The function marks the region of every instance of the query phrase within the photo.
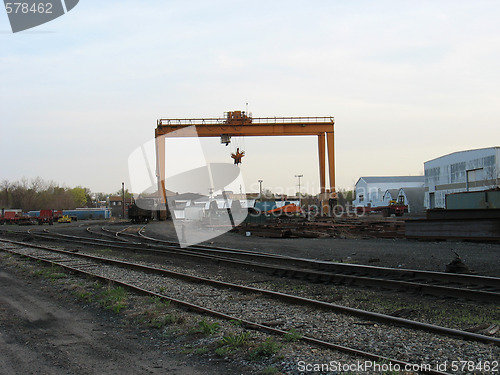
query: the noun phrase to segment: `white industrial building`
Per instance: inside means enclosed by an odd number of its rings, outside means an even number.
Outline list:
[[[424,176],[381,176],[377,177],[362,177],[356,182],[355,189],[356,197],[353,202],[353,206],[358,207],[372,207],[387,206],[389,200],[396,199],[397,195],[395,194],[402,188],[415,188],[424,186]]]
[[[424,163],[425,181],[425,193],[424,204],[426,208],[445,208],[446,204],[446,195],[451,193],[471,191],[481,191],[493,189],[499,187],[500,167],[500,147],[486,148],[456,152],[428,161]]]

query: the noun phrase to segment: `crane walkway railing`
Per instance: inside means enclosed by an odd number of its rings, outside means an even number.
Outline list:
[[[246,125],[256,125],[263,124],[267,125],[272,124],[301,124],[299,123],[307,124],[330,123],[334,121],[334,117],[330,116],[325,116],[323,117],[277,117],[249,118],[234,119],[230,120],[223,118],[209,118],[187,119],[160,119],[156,122],[158,126],[181,126],[214,125],[233,125],[237,126]]]

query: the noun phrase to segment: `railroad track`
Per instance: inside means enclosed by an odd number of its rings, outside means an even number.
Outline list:
[[[112,278],[107,275],[111,274],[117,275],[116,268],[133,270],[145,275],[146,274],[178,279],[191,283],[202,284],[216,287],[220,290],[232,290],[231,295],[233,300],[235,292],[259,294],[268,298],[279,299],[288,303],[334,311],[384,323],[408,327],[414,329],[427,331],[437,334],[462,338],[500,346],[500,339],[423,323],[344,307],[310,299],[285,294],[281,293],[187,275],[155,267],[86,254],[74,253],[69,251],[28,244],[7,240],[0,240],[4,243],[8,243],[11,248],[3,248],[2,250],[26,256],[38,260],[60,266],[71,271],[104,280],[108,280],[138,292],[156,296],[189,308],[224,319],[241,321],[246,327],[263,331],[274,334],[286,335],[288,331],[272,327],[249,319],[244,316],[227,313],[227,309],[232,310],[224,301],[225,311],[218,311],[202,305],[163,294],[139,285],[148,283],[144,281],[132,283],[128,282],[119,276]],[[407,362],[395,359],[382,355],[365,351],[358,348],[353,348],[326,340],[322,337],[307,336],[301,336],[304,342],[360,356],[377,361],[385,361],[403,366],[412,365]],[[432,369],[424,373],[439,374],[445,373]],[[106,267],[102,269],[104,263]]]
[[[183,249],[175,242],[163,240],[144,235],[142,228],[135,228],[138,233],[127,233],[127,227],[119,231],[111,231],[103,226],[99,232],[87,228],[88,233],[95,236],[102,236],[107,239],[82,237],[49,232],[36,233],[30,230],[31,235],[40,236],[46,239],[61,240],[70,242],[96,245],[152,254],[173,254],[203,261],[208,261],[249,268],[277,276],[295,278],[313,282],[330,283],[337,283],[360,286],[377,287],[434,296],[484,301],[495,303],[500,302],[500,278],[472,275],[444,273],[429,271],[405,269],[399,269],[371,266],[330,262],[263,253],[244,250],[198,245]]]

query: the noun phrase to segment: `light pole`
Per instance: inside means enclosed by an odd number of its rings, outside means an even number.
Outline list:
[[[301,173],[300,175],[296,175],[294,176],[298,178],[298,187],[299,203],[299,207],[301,207],[301,190],[300,192],[301,187],[300,180],[302,176],[303,178],[303,176]]]
[[[124,182],[122,182],[122,219],[125,219],[125,195]]]
[[[263,180],[258,180],[258,181],[260,185],[260,187],[259,192],[260,190],[259,197],[260,201],[262,201],[262,184]]]

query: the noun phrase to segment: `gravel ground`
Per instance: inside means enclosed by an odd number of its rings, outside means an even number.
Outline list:
[[[349,346],[417,364],[428,364],[449,363],[466,359],[475,363],[487,361],[492,362],[498,359],[500,353],[497,347],[454,339],[417,331],[361,321],[357,318],[329,312],[295,306],[260,297],[203,285],[171,280],[134,271],[129,271],[109,266],[101,266],[97,272],[121,280],[132,281],[147,289],[159,291],[172,297],[187,300],[217,310],[222,310],[241,319],[246,319],[272,325],[285,330],[293,328],[306,335]],[[280,362],[279,366],[284,373],[296,374],[300,373],[298,363],[329,363],[332,359],[332,352],[297,344],[283,350],[281,355],[290,360]],[[335,353],[334,359],[343,363],[355,363],[356,358]],[[462,370],[455,373],[467,373]]]
[[[444,272],[447,264],[455,258],[453,251],[457,252],[470,269],[481,275],[500,277],[500,244],[447,241],[423,241],[400,239],[344,239],[322,238],[313,239],[297,238],[292,239],[274,238],[249,237],[234,233],[225,233],[205,243],[214,245],[286,255],[298,257],[363,264],[375,265],[396,268],[418,269]],[[148,224],[145,228],[145,233],[154,237],[177,240],[173,226],[171,222],[155,222]]]

